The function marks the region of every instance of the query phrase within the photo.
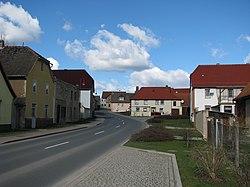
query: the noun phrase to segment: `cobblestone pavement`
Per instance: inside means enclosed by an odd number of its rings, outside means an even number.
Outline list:
[[[160,154],[155,152],[151,152],[133,148],[125,147],[122,146],[116,149],[108,155],[98,163],[91,167],[86,170],[83,169],[81,173],[71,181],[63,185],[73,187],[156,187],[168,187],[181,186],[181,183],[175,157],[171,154]],[[172,162],[174,158],[175,162]]]

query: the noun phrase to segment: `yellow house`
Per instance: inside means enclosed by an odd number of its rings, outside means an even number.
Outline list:
[[[16,97],[14,92],[6,76],[0,61],[0,64],[0,104],[0,132],[10,130],[12,127],[12,119],[14,99]]]
[[[45,127],[53,123],[54,97],[54,81],[52,73],[50,67],[50,62],[46,59],[28,47],[26,46],[7,46],[0,49],[0,60],[5,70],[5,72],[16,95],[19,103],[24,103],[25,108],[19,108],[17,112],[18,116],[16,122],[16,126],[23,128],[36,128]]]

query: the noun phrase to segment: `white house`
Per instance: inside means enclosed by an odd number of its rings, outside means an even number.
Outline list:
[[[142,87],[141,89],[134,94],[131,98],[131,116],[152,116],[156,114],[159,115],[182,115],[182,103],[185,101],[177,95],[175,90],[173,88],[165,87]]]
[[[190,100],[191,98],[190,107],[190,117],[193,122],[197,111],[207,110],[211,110],[215,111],[235,114],[235,105],[234,98],[239,95],[242,90],[250,80],[250,64],[244,64],[222,65],[219,64],[215,65],[199,65],[190,76]]]

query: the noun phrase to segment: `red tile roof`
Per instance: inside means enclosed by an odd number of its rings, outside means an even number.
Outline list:
[[[190,106],[190,89],[188,88],[177,88],[179,89],[174,89],[177,96],[183,100],[184,100],[184,101],[183,105],[186,106]]]
[[[143,87],[138,91],[136,92],[134,96],[131,97],[131,100],[180,100],[182,99],[175,94],[175,90],[173,88],[165,87]]]
[[[191,86],[194,87],[208,87],[227,86],[245,86],[249,81],[250,83],[250,64],[234,64],[232,65],[199,65],[190,76]]]
[[[86,72],[88,71],[82,70],[52,70],[53,74],[58,78],[64,81],[74,85],[79,85],[80,90],[82,90],[89,89],[94,91],[94,81],[92,77]]]
[[[119,93],[124,94],[127,92],[113,91],[103,91],[102,96],[103,99],[106,99],[110,94],[115,93]]]
[[[235,99],[235,100],[239,100],[250,97],[250,81],[247,85],[242,91]]]

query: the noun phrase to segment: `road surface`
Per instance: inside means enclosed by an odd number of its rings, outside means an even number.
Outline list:
[[[9,186],[27,187],[52,186],[72,173],[78,170],[92,161],[111,150],[125,141],[134,133],[145,126],[144,123],[138,121],[121,115],[116,115],[106,111],[100,111],[97,115],[105,119],[103,123],[95,127],[68,132],[19,142],[2,145],[0,145],[0,186],[8,187]]]

